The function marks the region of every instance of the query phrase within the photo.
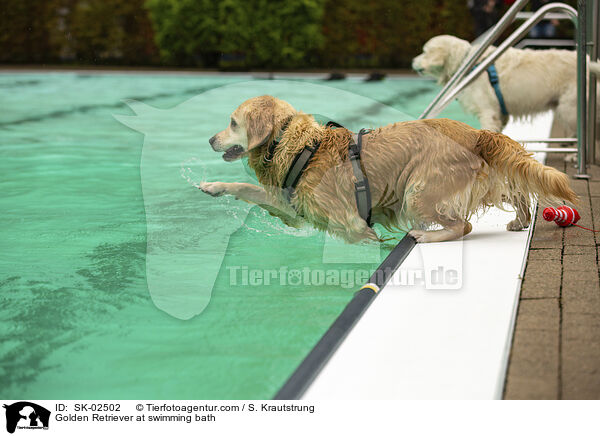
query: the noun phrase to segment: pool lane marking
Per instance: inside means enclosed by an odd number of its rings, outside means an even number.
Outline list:
[[[416,240],[407,234],[390,253],[373,274],[367,284],[363,285],[310,352],[292,374],[274,397],[275,400],[286,400],[299,399],[309,387],[356,324],[385,285],[408,256],[416,244]]]
[[[35,122],[41,122],[50,119],[67,117],[75,114],[86,113],[102,109],[119,109],[124,107],[124,103],[120,101],[116,103],[106,103],[83,105],[77,106],[71,109],[60,110],[14,120],[0,122],[0,128],[4,128],[12,126]],[[123,98],[123,100],[138,100],[142,102],[146,102],[158,99],[177,96],[183,96],[193,94],[199,94],[224,85],[220,83],[214,86],[211,85],[199,88],[187,88],[175,93],[160,93],[147,96],[136,96]]]

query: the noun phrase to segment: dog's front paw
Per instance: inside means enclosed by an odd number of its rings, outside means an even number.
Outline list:
[[[214,197],[220,196],[226,193],[226,187],[224,183],[220,182],[203,182],[199,185],[199,189],[208,194]]]

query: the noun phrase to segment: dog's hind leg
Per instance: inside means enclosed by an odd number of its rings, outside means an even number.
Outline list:
[[[409,231],[409,235],[415,238],[417,242],[423,243],[434,242],[440,242],[459,239],[471,232],[472,226],[467,220],[456,220],[453,222],[446,222],[443,229],[439,230],[426,231],[424,230],[413,230]]]
[[[530,207],[530,203],[529,198],[521,194],[514,196],[512,204],[515,209],[516,213],[516,218],[508,223],[506,227],[508,231],[518,231],[522,230],[526,228],[530,225],[531,218]]]
[[[417,241],[422,243],[429,242],[438,242],[459,239],[472,231],[472,225],[466,220],[467,212],[461,205],[463,203],[456,199],[452,201],[444,201],[445,196],[441,195],[437,188],[432,188],[430,184],[421,189],[416,189],[407,196],[406,201],[409,213],[413,217],[412,222],[433,223],[443,226],[441,230],[425,230],[415,229],[410,231],[409,235],[413,236]],[[454,180],[459,183],[469,184],[468,177],[460,181]]]

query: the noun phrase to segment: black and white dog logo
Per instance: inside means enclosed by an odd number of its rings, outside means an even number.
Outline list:
[[[6,410],[6,428],[9,433],[14,433],[16,429],[48,429],[50,416],[51,412],[48,410],[34,403],[22,401],[3,406]]]

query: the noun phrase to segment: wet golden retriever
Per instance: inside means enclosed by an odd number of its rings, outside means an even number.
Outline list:
[[[471,231],[470,216],[493,205],[501,207],[508,202],[516,211],[516,218],[507,225],[507,230],[521,230],[530,224],[530,199],[534,197],[554,203],[564,200],[576,202],[576,195],[570,188],[566,175],[533,159],[520,144],[499,133],[475,129],[463,123],[447,119],[432,119],[397,123],[376,129],[363,137],[362,164],[370,185],[372,201],[372,222],[381,224],[389,229],[413,229],[409,232],[419,242],[437,242],[459,238]],[[310,115],[297,111],[288,103],[270,96],[262,96],[247,100],[233,112],[229,126],[208,141],[216,152],[223,152],[224,160],[231,161],[246,156],[262,187],[245,183],[204,182],[199,186],[201,190],[213,196],[228,194],[262,207],[292,226],[300,226],[306,222],[352,243],[365,240],[379,240],[377,235],[359,215],[355,198],[354,176],[348,157],[348,148],[351,132],[342,128],[331,128],[321,125]],[[319,141],[320,145],[303,174],[289,202],[282,193],[281,186],[294,158],[304,147]]]

